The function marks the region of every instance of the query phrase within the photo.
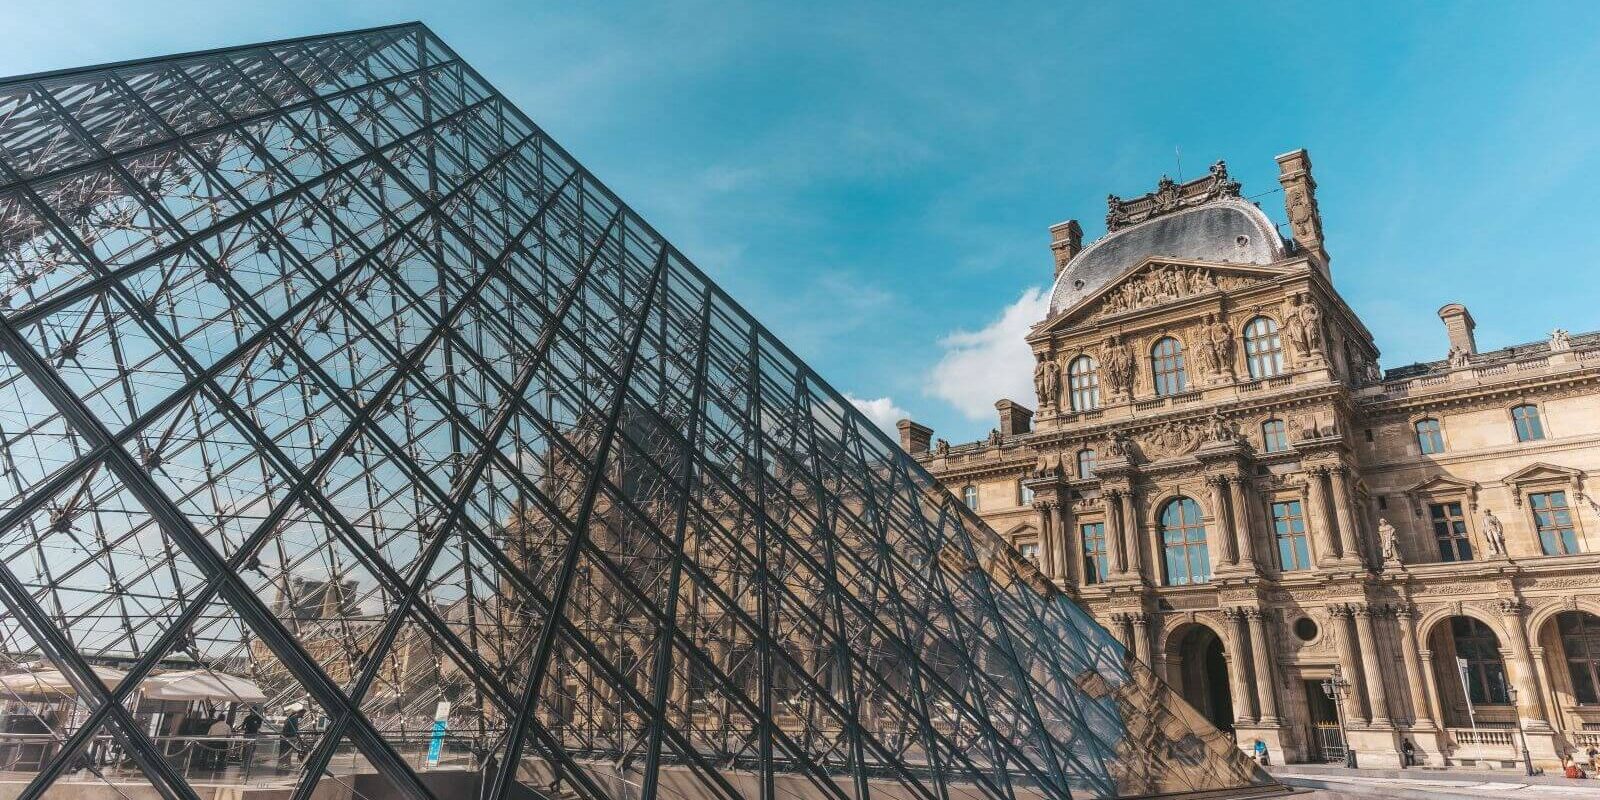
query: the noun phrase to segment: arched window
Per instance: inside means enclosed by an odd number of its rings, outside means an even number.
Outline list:
[[[1500,646],[1496,636],[1483,622],[1471,617],[1459,616],[1451,619],[1451,627],[1457,658],[1465,662],[1467,671],[1467,681],[1470,700],[1475,704],[1509,704],[1509,699],[1504,665],[1499,652]]]
[[[1511,409],[1517,440],[1521,442],[1540,440],[1544,439],[1544,434],[1537,406],[1532,404],[1522,404]]]
[[[1557,615],[1557,626],[1572,685],[1574,697],[1580,705],[1600,705],[1600,617],[1580,611],[1567,611]]]
[[[1077,470],[1079,479],[1085,479],[1092,478],[1094,474],[1096,462],[1096,452],[1092,449],[1085,448],[1077,453]]]
[[[1244,340],[1249,376],[1253,379],[1272,377],[1281,374],[1283,370],[1283,349],[1277,323],[1270,318],[1262,316],[1251,320],[1244,329]]]
[[[1210,563],[1205,531],[1201,518],[1200,506],[1188,497],[1177,497],[1164,506],[1160,516],[1160,522],[1165,560],[1167,585],[1188,585],[1208,582],[1210,577]]]
[[[1187,378],[1181,342],[1171,337],[1163,337],[1154,344],[1151,351],[1151,368],[1156,394],[1161,397],[1180,393],[1187,389]]]
[[[1415,423],[1415,431],[1421,454],[1435,454],[1444,452],[1444,445],[1442,437],[1442,427],[1439,420],[1431,418],[1426,418]]]
[[[1074,411],[1084,411],[1096,409],[1100,404],[1098,369],[1097,361],[1087,355],[1081,355],[1069,362],[1068,371],[1069,395],[1070,408]]]
[[[972,485],[968,485],[963,490],[963,501],[968,508],[974,511],[978,510],[978,490],[976,486]]]
[[[1264,451],[1269,453],[1282,452],[1289,449],[1288,439],[1286,431],[1286,426],[1284,420],[1272,418],[1262,423],[1262,431]]]

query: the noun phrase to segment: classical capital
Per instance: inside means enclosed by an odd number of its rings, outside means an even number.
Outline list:
[[[1528,608],[1527,604],[1519,599],[1511,598],[1497,600],[1496,605],[1502,615],[1513,617],[1520,617]]]
[[[1244,609],[1244,612],[1250,620],[1261,620],[1266,617],[1266,613],[1264,609],[1253,607]]]
[[[1327,605],[1325,609],[1329,616],[1335,619],[1346,619],[1352,616],[1352,607],[1350,604],[1339,603]]]
[[[1239,607],[1223,607],[1220,612],[1224,618],[1231,621],[1237,620],[1243,618],[1246,609]]]
[[[1381,614],[1381,609],[1367,604],[1352,604],[1351,611],[1357,617],[1369,618]]]
[[[1413,619],[1416,615],[1416,611],[1414,607],[1408,603],[1401,603],[1393,606],[1394,613],[1400,620],[1405,621]]]

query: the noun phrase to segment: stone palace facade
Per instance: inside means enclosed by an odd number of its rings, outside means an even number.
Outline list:
[[[1108,198],[1107,235],[1086,245],[1076,220],[1051,228],[1056,277],[1049,313],[1026,337],[1036,357],[1034,408],[1009,398],[997,401],[999,425],[985,441],[951,446],[911,420],[900,421],[901,443],[964,500],[1216,724],[1235,731],[1241,748],[1265,740],[1275,761],[1335,760],[1351,745],[1364,766],[1396,765],[1406,739],[1425,763],[1519,767],[1524,741],[1535,763],[1555,767],[1562,755],[1600,745],[1600,512],[1591,483],[1600,467],[1600,335],[1553,332],[1548,340],[1480,352],[1466,307],[1443,306],[1442,360],[1380,371],[1374,338],[1334,286],[1307,152],[1278,156],[1289,236],[1241,194],[1221,161],[1203,178],[1179,184],[1163,177],[1156,191],[1134,199]]]

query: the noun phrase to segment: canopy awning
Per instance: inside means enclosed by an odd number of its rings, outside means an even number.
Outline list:
[[[61,670],[54,667],[0,675],[0,699],[18,698],[40,700],[58,700],[77,696],[77,692]],[[124,680],[126,673],[110,667],[92,666],[92,670],[105,685],[108,690],[115,690]]]
[[[197,669],[163,673],[149,676],[140,686],[141,692],[146,699],[169,701],[198,701],[207,700],[221,702],[256,703],[265,702],[267,698],[256,683],[246,678],[208,670]]]

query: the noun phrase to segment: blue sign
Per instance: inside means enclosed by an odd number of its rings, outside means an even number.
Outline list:
[[[448,723],[443,719],[434,721],[427,757],[427,764],[431,767],[437,765],[441,757],[443,744]]]

